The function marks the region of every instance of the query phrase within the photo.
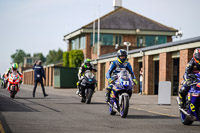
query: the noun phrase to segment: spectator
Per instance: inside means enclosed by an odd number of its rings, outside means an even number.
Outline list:
[[[49,96],[45,93],[45,89],[43,83],[43,78],[46,79],[44,71],[41,60],[37,60],[39,61],[36,61],[33,67],[34,71],[34,84],[33,93],[33,97],[35,97],[35,92],[37,87],[38,81],[41,85],[44,97]]]
[[[140,85],[139,94],[142,94],[142,87],[143,75],[143,71],[141,67],[140,74]]]

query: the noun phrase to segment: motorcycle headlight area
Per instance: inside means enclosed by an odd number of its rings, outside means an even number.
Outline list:
[[[196,86],[196,87],[200,88],[200,84],[199,82]]]

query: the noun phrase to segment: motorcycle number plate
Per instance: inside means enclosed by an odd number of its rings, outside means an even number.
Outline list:
[[[129,85],[129,81],[123,81],[123,85]]]

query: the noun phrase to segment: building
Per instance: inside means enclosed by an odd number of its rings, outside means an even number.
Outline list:
[[[22,71],[32,68],[36,60],[39,60],[39,58],[35,57],[24,57],[24,63],[23,64],[21,63],[19,64],[19,68],[18,68],[20,72],[24,72]]]
[[[64,36],[64,41],[68,41],[68,51],[78,49],[84,50],[83,51],[85,58],[97,59],[98,53],[99,51],[99,56],[113,52],[115,52],[119,49],[127,47],[123,45],[124,42],[128,42],[132,45],[128,49],[134,49],[151,46],[161,44],[167,43],[172,41],[172,37],[176,34],[177,30],[159,23],[155,21],[134,12],[122,7],[121,4],[121,0],[116,0],[116,2],[114,1],[118,6],[114,5],[115,9],[109,13],[101,17],[100,16],[100,21],[96,20],[68,34]],[[99,50],[98,47],[98,21],[100,24]]]
[[[187,64],[193,56],[193,52],[195,48],[200,48],[200,36],[193,38],[179,41],[175,42],[166,43],[161,45],[152,46],[144,48],[137,49],[129,51],[128,60],[130,62],[134,72],[135,72],[136,78],[138,81],[139,79],[139,72],[140,68],[142,68],[144,73],[143,84],[143,94],[151,95],[158,94],[158,85],[160,81],[170,81],[172,84],[172,90],[171,88],[172,95],[177,95],[178,91],[178,90],[181,86],[180,83],[181,83],[183,79],[183,75],[185,71],[185,68]],[[106,72],[108,71],[110,62],[115,60],[117,59],[116,54],[116,53],[111,54],[113,55],[106,55],[100,56],[100,58],[92,62],[96,65],[97,69],[98,67],[97,80],[99,81],[98,86],[98,90],[102,90],[106,88],[107,86],[107,81],[105,77]],[[137,93],[139,90],[139,85],[135,85],[135,92]]]

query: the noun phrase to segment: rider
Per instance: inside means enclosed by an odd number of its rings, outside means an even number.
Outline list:
[[[189,62],[186,67],[185,72],[183,76],[184,80],[181,88],[179,91],[179,95],[180,105],[178,105],[182,108],[184,108],[184,105],[186,101],[186,96],[188,92],[192,82],[192,79],[187,75],[194,72],[195,71],[200,71],[200,48],[197,48],[194,50],[193,57]]]
[[[92,63],[91,65],[91,59],[88,58],[84,60],[84,62],[79,69],[78,76],[79,81],[77,83],[78,90],[77,93],[78,94],[80,95],[80,92],[82,97],[82,102],[85,102],[85,95],[84,92],[85,94],[84,87],[87,86],[83,83],[81,83],[84,76],[84,72],[87,70],[89,70],[93,72],[97,72],[97,71],[94,67]]]
[[[9,74],[13,73],[11,72],[16,72],[20,75],[20,79],[22,79],[22,72],[21,74],[18,70],[18,64],[17,63],[13,63],[11,68],[9,68],[5,75],[7,75],[8,78]],[[9,84],[7,89],[10,90],[9,86]],[[22,80],[20,80],[20,85],[22,82]]]
[[[137,81],[133,71],[132,72],[132,68],[129,62],[125,61],[127,60],[127,52],[125,50],[121,49],[119,51],[118,49],[117,56],[117,60],[112,62],[108,71],[106,75],[107,80],[108,78],[108,82],[109,84],[107,89],[106,87],[106,102],[109,102],[110,96],[111,91],[113,86],[112,83],[114,79],[113,80],[112,75],[116,75],[118,73],[122,70],[124,69],[128,70],[131,75],[132,78],[135,85],[136,84],[137,86]]]

